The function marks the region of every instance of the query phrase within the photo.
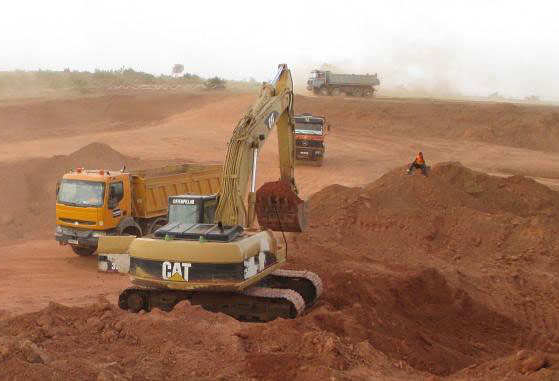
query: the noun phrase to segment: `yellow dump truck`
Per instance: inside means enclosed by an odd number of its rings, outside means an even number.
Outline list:
[[[151,233],[167,222],[168,197],[191,193],[200,194],[213,194],[219,191],[222,165],[214,164],[182,164],[155,168],[125,171],[99,170],[89,170],[78,168],[65,174],[57,184],[56,223],[55,239],[62,245],[70,245],[73,251],[80,256],[92,255],[96,250],[99,236],[110,235],[128,235],[140,237]]]

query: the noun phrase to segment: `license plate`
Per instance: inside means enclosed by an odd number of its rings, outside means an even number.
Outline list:
[[[303,151],[301,151],[300,154],[303,155],[309,155],[309,152]]]
[[[78,245],[78,240],[76,239],[68,239],[68,243],[71,244]]]

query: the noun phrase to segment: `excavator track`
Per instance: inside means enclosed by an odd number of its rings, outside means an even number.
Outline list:
[[[143,310],[148,312],[155,307],[165,311],[171,311],[177,303],[183,300],[187,300],[194,305],[201,305],[204,309],[214,312],[220,312],[231,316],[241,321],[266,322],[273,320],[279,317],[288,319],[297,318],[305,311],[305,300],[296,290],[281,288],[262,287],[254,286],[240,293],[206,292],[197,292],[161,289],[134,287],[128,288],[120,294],[118,304],[121,309],[137,312]]]
[[[290,289],[295,291],[303,297],[307,309],[311,307],[321,295],[323,288],[322,281],[316,273],[304,270],[289,270],[279,269],[274,271],[271,275],[265,278],[263,282],[270,287],[285,289]]]

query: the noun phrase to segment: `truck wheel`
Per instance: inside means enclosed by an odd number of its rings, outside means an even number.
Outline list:
[[[121,235],[128,236],[141,237],[141,233],[136,230],[135,228],[129,228],[131,227],[127,228],[121,233]]]
[[[155,231],[161,227],[165,226],[167,224],[167,220],[162,218],[155,220],[150,226],[148,233],[149,234],[155,233]]]
[[[95,252],[97,250],[93,248],[83,247],[82,247],[71,245],[71,247],[75,254],[79,255],[80,256],[89,256]]]
[[[362,89],[360,88],[356,88],[354,89],[353,90],[353,95],[356,97],[361,97],[363,93],[362,94]]]
[[[328,89],[329,88],[324,87],[320,89],[320,95],[325,96],[331,95],[330,94],[330,93]]]
[[[339,96],[340,94],[340,89],[338,88],[334,88],[331,93],[332,96]]]

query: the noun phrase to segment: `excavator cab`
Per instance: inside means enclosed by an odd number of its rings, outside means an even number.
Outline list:
[[[212,195],[182,195],[169,197],[168,212],[168,223],[177,223],[188,224],[201,223],[210,224],[214,223],[215,217],[215,212],[217,204],[217,194]]]
[[[240,235],[244,231],[240,225],[224,226],[219,222],[215,222],[215,212],[217,204],[217,195],[182,195],[169,197],[168,218],[168,223],[155,231],[154,235],[156,238],[171,239],[203,240],[229,242]]]

